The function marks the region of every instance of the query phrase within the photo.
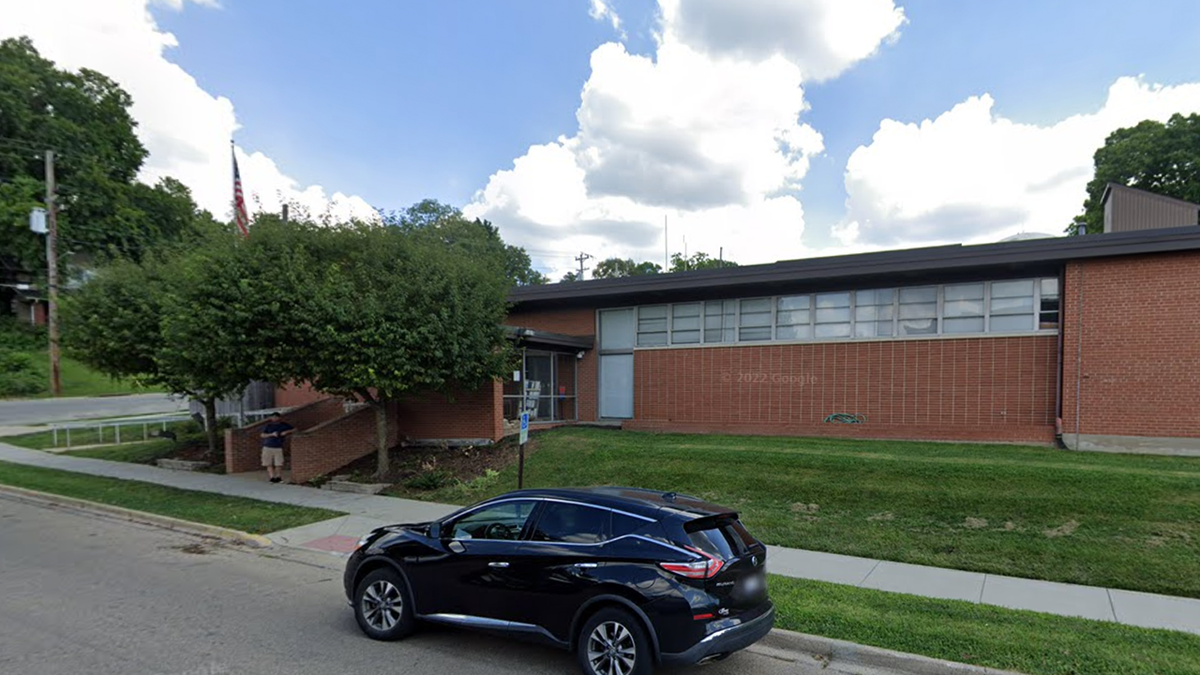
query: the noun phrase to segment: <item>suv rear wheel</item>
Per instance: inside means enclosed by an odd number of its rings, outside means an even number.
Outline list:
[[[398,640],[410,634],[415,626],[412,603],[404,580],[398,572],[390,568],[382,568],[372,572],[363,578],[356,589],[354,607],[356,620],[362,631],[369,637],[376,640],[389,641]]]
[[[577,659],[585,675],[649,675],[652,669],[651,648],[646,634],[639,621],[627,611],[615,608],[607,608],[599,611],[584,624],[577,642]]]

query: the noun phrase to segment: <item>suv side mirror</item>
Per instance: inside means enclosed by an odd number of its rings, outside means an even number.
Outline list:
[[[441,525],[439,521],[435,521],[430,524],[428,532],[429,532],[429,537],[433,539],[441,539]]]

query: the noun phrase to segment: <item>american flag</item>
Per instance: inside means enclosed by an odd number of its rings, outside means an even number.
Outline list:
[[[245,204],[243,190],[236,158],[236,152],[233,152],[233,199],[234,219],[239,230],[243,237],[248,237],[249,233],[249,222]]]

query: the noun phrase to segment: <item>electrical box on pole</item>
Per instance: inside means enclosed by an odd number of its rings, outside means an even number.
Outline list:
[[[42,208],[33,208],[30,213],[29,220],[30,230],[37,234],[45,234],[48,232],[47,223],[47,217],[46,210]]]

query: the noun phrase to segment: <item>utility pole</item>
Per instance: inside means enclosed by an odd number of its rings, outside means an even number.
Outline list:
[[[578,280],[580,281],[584,280],[584,271],[589,268],[584,267],[584,261],[593,257],[593,255],[582,252],[579,256],[575,257],[574,260],[578,261],[579,265],[579,273]]]
[[[285,202],[282,206],[282,222],[286,225],[289,220],[289,205]]]
[[[62,392],[60,362],[60,354],[58,316],[58,283],[56,189],[54,163],[55,159],[53,150],[46,150],[45,158],[46,204],[48,226],[47,243],[48,285],[49,289],[48,300],[48,317],[49,349],[51,384],[51,392],[53,396],[61,396]]]
[[[670,272],[669,248],[668,229],[668,217],[665,213],[664,216],[664,272]]]

